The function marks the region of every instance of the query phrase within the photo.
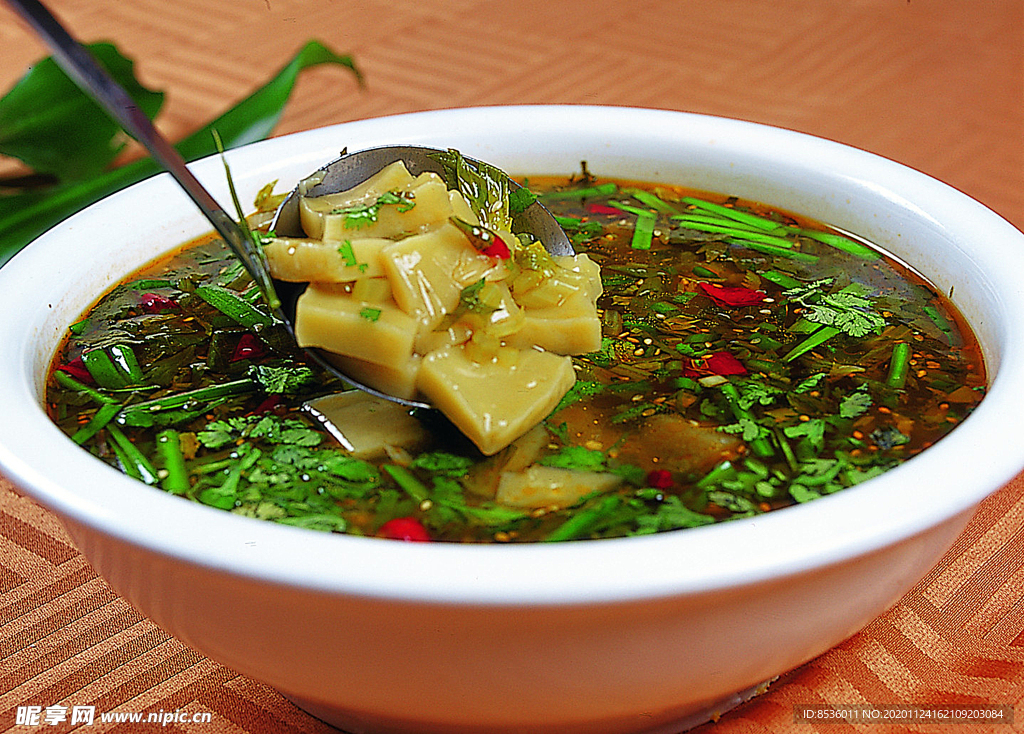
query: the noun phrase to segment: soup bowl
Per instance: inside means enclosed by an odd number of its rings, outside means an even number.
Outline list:
[[[679,731],[723,711],[778,676],[843,641],[893,604],[932,568],[959,534],[980,502],[1022,470],[1024,454],[1017,427],[1024,404],[1024,235],[978,202],[933,179],[879,156],[794,132],[727,119],[656,110],[553,106],[446,110],[359,121],[255,143],[226,154],[244,201],[273,179],[282,191],[347,147],[352,150],[397,142],[455,148],[519,174],[571,174],[584,162],[599,175],[679,184],[756,200],[833,224],[877,242],[950,294],[980,339],[990,376],[989,393],[969,419],[933,447],[883,475],[832,496],[753,518],[639,538],[521,545],[410,543],[328,534],[249,519],[181,500],[125,477],[77,447],[48,420],[42,406],[47,365],[65,330],[105,289],[157,255],[209,229],[167,176],[157,176],[98,203],[51,230],[0,270],[0,406],[0,473],[59,517],[87,559],[118,593],[165,630],[215,660],[270,685],[313,714],[352,732],[590,732]],[[192,168],[222,201],[229,202],[221,160],[207,159]]]

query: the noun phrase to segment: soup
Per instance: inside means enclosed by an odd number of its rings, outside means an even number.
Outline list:
[[[82,447],[130,476],[183,498],[246,516],[319,530],[414,540],[481,542],[530,542],[620,537],[691,528],[754,515],[821,498],[876,476],[932,445],[965,418],[984,396],[987,375],[974,337],[948,300],[912,271],[855,236],[758,203],[671,186],[594,178],[585,169],[571,178],[531,178],[525,183],[556,216],[575,245],[601,268],[600,349],[571,357],[575,380],[552,412],[505,448],[486,456],[443,416],[431,410],[409,410],[354,393],[309,362],[263,308],[257,291],[220,240],[205,237],[130,275],[73,325],[56,355],[46,391],[51,418]]]

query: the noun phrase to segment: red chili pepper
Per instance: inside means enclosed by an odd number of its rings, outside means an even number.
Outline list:
[[[722,376],[747,374],[747,369],[738,359],[728,352],[720,351],[700,358],[689,360],[689,365],[684,362],[683,369],[684,376],[696,378],[712,374]]]
[[[94,379],[88,371],[81,357],[80,356],[63,365],[57,366],[57,370],[64,372],[80,382],[91,384],[95,383]]]
[[[449,221],[462,232],[476,249],[486,255],[500,259],[507,259],[511,257],[511,252],[507,244],[494,232],[480,225],[475,225],[456,217],[451,217]]]
[[[494,234],[494,241],[488,246],[481,251],[483,254],[500,259],[507,259],[511,257],[511,251],[503,240],[498,236]]]
[[[140,300],[140,305],[143,311],[148,314],[153,314],[160,313],[180,308],[178,303],[161,295],[152,293],[146,293],[141,295]]]
[[[253,415],[263,415],[272,412],[281,404],[282,398],[281,394],[271,394],[266,397],[252,412]]]
[[[704,361],[706,367],[711,373],[722,376],[747,374],[747,370],[741,362],[729,352],[722,351],[714,353],[706,357]]]
[[[586,206],[587,211],[592,213],[615,216],[624,216],[625,212],[622,210],[610,206],[599,204],[590,204]]]
[[[674,484],[671,472],[666,469],[657,469],[649,472],[646,479],[647,486],[659,489],[668,489]]]
[[[739,286],[723,286],[715,283],[699,282],[698,287],[719,306],[726,307],[740,307],[757,305],[763,302],[767,294],[761,291]]]
[[[232,363],[245,359],[253,359],[261,357],[266,353],[263,346],[254,335],[248,333],[243,334],[235,348],[229,361]]]
[[[413,517],[408,516],[393,519],[386,522],[379,528],[378,533],[380,537],[411,542],[423,542],[432,541],[429,533],[420,521]]]

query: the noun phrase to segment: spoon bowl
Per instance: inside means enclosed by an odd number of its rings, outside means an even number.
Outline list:
[[[270,224],[270,230],[282,237],[305,237],[300,218],[300,200],[303,196],[318,197],[346,191],[362,183],[392,163],[402,161],[413,176],[428,172],[443,174],[444,168],[437,156],[443,150],[422,146],[397,145],[376,147],[342,155],[303,179],[281,204]],[[569,238],[550,212],[538,200],[511,216],[513,234],[528,234],[541,243],[550,254],[556,256],[571,256],[575,254]],[[326,370],[365,392],[414,408],[431,408],[430,403],[413,399],[405,399],[382,392],[366,385],[343,372],[317,348],[305,348],[305,352]],[[307,284],[274,280],[274,289],[280,302],[279,317],[294,335],[296,302]],[[509,188],[514,191],[523,187],[509,177]],[[309,411],[322,420],[315,407],[311,404]],[[463,157],[469,164],[479,165],[480,161]]]
[[[307,196],[321,196],[340,192],[353,188],[392,163],[402,160],[413,177],[425,172],[443,173],[444,168],[435,156],[443,150],[421,146],[395,146],[375,147],[352,153],[344,152],[340,157],[321,168],[304,181],[314,182],[301,193]],[[549,254],[573,256],[574,251],[568,237],[551,214],[538,200],[513,216],[513,232],[530,234],[544,245]],[[279,207],[270,228],[281,236],[303,236],[299,215],[300,188],[296,187]],[[509,179],[510,190],[522,188],[516,181]],[[471,163],[480,163],[474,159],[465,158]]]

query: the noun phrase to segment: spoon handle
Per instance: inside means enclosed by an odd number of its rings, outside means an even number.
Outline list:
[[[58,65],[134,138],[148,150],[155,160],[167,170],[223,238],[261,289],[272,308],[276,311],[279,305],[275,290],[261,253],[251,239],[194,176],[176,149],[157,130],[128,94],[50,12],[39,0],[6,0],[49,46]]]

